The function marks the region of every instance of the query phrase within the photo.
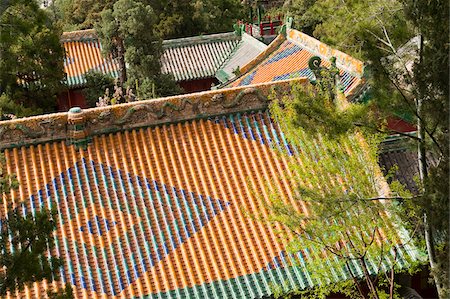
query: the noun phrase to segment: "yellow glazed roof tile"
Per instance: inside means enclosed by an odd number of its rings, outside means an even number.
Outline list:
[[[55,207],[58,211],[56,246],[52,254],[64,258],[60,281],[40,282],[27,287],[22,295],[27,298],[43,297],[48,289],[62,288],[66,282],[73,286],[75,298],[261,298],[271,294],[271,284],[286,281],[289,288],[313,286],[306,269],[301,265],[292,267],[288,261],[298,258],[307,259],[307,251],[299,251],[295,257],[286,251],[287,241],[278,237],[278,232],[287,230],[279,225],[272,226],[250,218],[247,214],[268,216],[268,210],[261,206],[255,194],[268,198],[268,189],[281,190],[298,210],[306,208],[294,201],[288,163],[293,159],[301,163],[302,157],[286,140],[278,125],[264,107],[246,110],[256,100],[264,102],[273,85],[288,86],[287,82],[229,89],[86,110],[85,116],[98,115],[90,120],[97,128],[112,118],[125,114],[120,120],[133,111],[137,119],[144,119],[148,113],[160,122],[125,128],[127,122],[115,122],[111,126],[123,128],[110,133],[105,132],[92,135],[92,140],[85,149],[66,144],[66,140],[44,140],[42,134],[25,144],[5,148],[7,172],[16,173],[20,184],[18,189],[10,192],[0,205],[0,214],[5,212],[6,204],[24,199],[26,210],[32,212],[45,207]],[[58,128],[58,122],[71,118],[66,113],[0,123],[0,129],[30,124],[45,118],[45,124]],[[188,106],[187,101],[197,103],[195,117],[188,117],[191,105],[181,112],[171,108],[180,101]],[[165,116],[154,109],[156,104],[168,107],[171,114]],[[215,105],[222,108],[214,113],[202,113]],[[311,141],[314,147],[321,147],[320,140]],[[184,117],[180,119],[171,118],[178,113]],[[280,157],[280,149],[290,155]],[[15,138],[2,132],[2,137]],[[237,95],[231,101],[228,95]],[[301,154],[309,154],[306,149]]]
[[[329,59],[334,56],[337,60],[337,65],[340,70],[341,82],[344,93],[348,96],[360,85],[364,83],[363,75],[364,67],[362,62],[353,58],[346,54],[334,49],[307,35],[296,30],[289,29],[287,33],[287,37],[283,39],[277,38],[275,46],[269,46],[268,51],[264,52],[262,56],[258,56],[246,66],[242,67],[245,71],[237,78],[228,83],[226,87],[234,87],[283,80],[300,77],[313,79],[314,75],[308,66],[309,59],[314,56],[319,56],[322,60],[323,66],[328,67],[330,64]]]

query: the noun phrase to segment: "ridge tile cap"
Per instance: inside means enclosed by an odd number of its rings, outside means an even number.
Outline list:
[[[138,101],[126,103],[122,103],[103,107],[94,107],[81,110],[85,113],[92,112],[104,112],[114,110],[117,108],[131,108],[134,106],[145,104],[159,104],[176,100],[188,98],[201,98],[208,95],[212,96],[217,94],[230,93],[236,90],[242,90],[269,86],[274,84],[274,86],[297,82],[310,82],[305,78],[294,78],[290,79],[260,83],[251,85],[232,87],[214,90],[203,91],[199,92],[166,97]],[[0,126],[4,126],[18,124],[30,121],[36,121],[40,120],[43,121],[47,120],[49,121],[53,118],[67,117],[69,112],[59,112],[55,113],[52,113],[7,120],[0,121]]]
[[[342,69],[348,72],[352,75],[361,79],[364,75],[364,63],[361,61],[320,41],[315,38],[308,35],[304,33],[294,29],[287,29],[287,40],[305,49],[313,54],[318,56],[324,59],[329,60],[332,56],[336,57],[336,64],[339,69]]]
[[[65,42],[78,41],[90,39],[98,39],[97,33],[96,33],[95,29],[87,29],[83,30],[79,30],[75,31],[65,32],[61,35],[60,40],[61,42]]]
[[[226,33],[220,33],[216,34],[204,35],[189,37],[178,38],[176,39],[165,40],[162,42],[163,48],[173,48],[182,46],[186,46],[198,44],[211,43],[215,42],[234,41],[238,41],[242,39],[233,32]]]

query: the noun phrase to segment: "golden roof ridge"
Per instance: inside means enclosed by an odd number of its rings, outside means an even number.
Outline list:
[[[4,121],[0,122],[0,149],[11,148],[49,142],[57,140],[69,140],[73,134],[70,130],[70,116],[76,114],[77,123],[82,123],[87,136],[100,135],[108,133],[160,125],[234,113],[266,109],[268,105],[268,97],[274,90],[280,94],[289,90],[292,82],[307,84],[308,80],[303,78],[269,82],[246,86],[187,94],[120,104],[110,106],[85,109],[80,109],[71,114],[73,111],[35,116]]]
[[[98,39],[97,33],[96,33],[95,29],[83,29],[85,30],[80,30],[67,32],[63,32],[63,33],[60,38],[61,42],[65,42],[78,41],[90,39]]]

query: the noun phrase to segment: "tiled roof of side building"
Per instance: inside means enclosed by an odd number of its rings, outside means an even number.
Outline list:
[[[217,70],[232,52],[240,43],[240,37],[233,32],[225,33],[168,40],[164,40],[163,45],[164,51],[161,60],[163,73],[173,74],[176,81],[183,81],[206,78],[214,77]]]
[[[217,71],[234,51],[238,49],[246,49],[253,44],[253,51],[245,52],[246,57],[241,57],[241,60],[252,59],[256,56],[261,45],[256,46],[259,42],[251,37],[242,39],[233,32],[229,33],[225,33],[176,39],[163,41],[163,54],[161,58],[161,72],[173,75],[176,81],[183,81],[207,78],[214,78]],[[118,76],[118,67],[116,62],[110,57],[104,57],[101,52],[101,45],[95,32],[93,29],[85,30],[64,33],[61,38],[66,54],[64,62],[64,68],[67,75],[67,85],[71,88],[83,87],[86,82],[84,75],[89,71],[93,70],[105,74],[109,74],[115,78]]]
[[[411,192],[416,195],[419,191],[417,185],[416,178],[419,174],[418,154],[417,150],[407,137],[398,137],[392,136],[383,143],[379,157],[379,163],[386,176],[393,166],[397,168],[397,169],[393,175],[393,179],[397,180]],[[427,163],[429,167],[435,167],[438,163],[438,156],[428,151],[427,156]]]
[[[281,93],[288,92],[291,81],[275,82],[105,107],[0,122],[0,148],[4,148],[7,172],[16,174],[20,184],[18,190],[12,190],[0,205],[0,217],[8,203],[24,199],[27,211],[33,212],[43,207],[56,208],[59,216],[54,254],[64,258],[60,282],[37,282],[23,291],[26,298],[42,298],[48,288],[63,287],[64,283],[72,283],[76,298],[260,298],[272,294],[271,284],[282,284],[288,289],[313,287],[314,283],[305,267],[314,249],[307,248],[296,253],[286,253],[287,241],[276,234],[285,228],[266,224],[246,215],[268,214],[255,196],[256,189],[267,199],[266,188],[283,190],[287,200],[299,209],[303,208],[292,198],[293,188],[289,179],[289,159],[299,160],[325,147],[319,140],[302,140],[302,148],[295,148],[288,143],[278,124],[267,112],[267,98],[274,88]],[[72,133],[71,128],[85,128],[92,140],[86,147],[76,147],[67,143],[87,136]],[[399,248],[397,261],[406,267],[406,256],[416,257],[415,251],[406,245]],[[356,154],[361,154],[365,146],[360,141],[349,141],[348,148]],[[346,270],[336,269],[340,278],[352,278]],[[297,79],[302,84],[308,84],[306,79]],[[280,156],[280,150],[290,155]],[[361,167],[368,166],[361,160]],[[289,263],[299,259],[301,263]]]
[[[216,73],[216,77],[223,83],[234,78],[236,76],[234,72],[244,66],[267,48],[267,45],[255,38],[251,36],[244,32],[242,32],[242,37],[241,41],[233,52],[229,56],[219,68]]]
[[[242,86],[264,82],[268,82],[300,77],[313,79],[313,74],[308,65],[309,59],[314,56],[319,56],[322,60],[322,64],[327,67],[330,65],[329,59],[333,56],[336,57],[337,66],[340,70],[341,82],[344,92],[348,97],[363,81],[363,62],[353,58],[346,54],[334,49],[319,41],[301,32],[292,29],[288,29],[286,38],[281,34],[266,51],[262,53],[247,65],[243,67],[242,75],[225,85],[231,87]]]
[[[67,76],[66,83],[69,88],[83,87],[86,83],[84,75],[89,71],[95,71],[110,75],[114,78],[118,76],[118,69],[117,65],[111,57],[104,57],[101,52],[101,45],[95,32],[92,28],[88,30],[85,30],[63,33],[61,40],[65,49],[64,70]]]

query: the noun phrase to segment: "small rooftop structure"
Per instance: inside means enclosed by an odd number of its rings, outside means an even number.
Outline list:
[[[340,71],[340,78],[342,87],[345,94],[348,99],[353,100],[355,96],[362,97],[367,87],[364,77],[364,63],[321,42],[299,31],[293,29],[287,28],[262,52],[254,59],[245,65],[240,70],[240,75],[221,85],[222,88],[249,85],[264,82],[271,82],[293,78],[305,78],[314,79],[314,75],[308,65],[309,60],[314,56],[320,57],[324,66],[329,67],[331,58],[336,57],[336,64]]]

